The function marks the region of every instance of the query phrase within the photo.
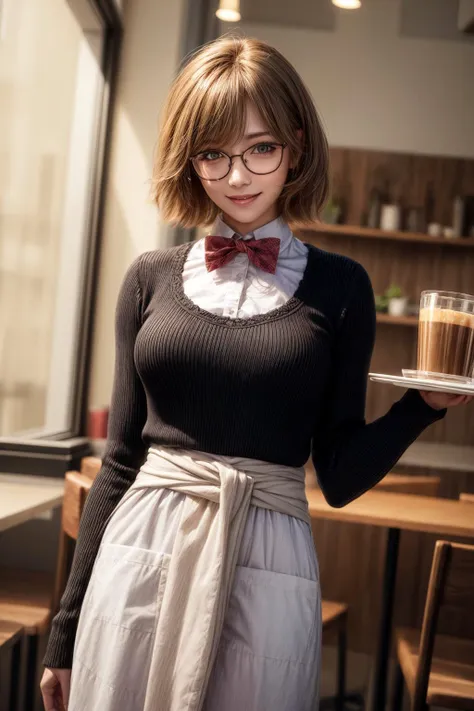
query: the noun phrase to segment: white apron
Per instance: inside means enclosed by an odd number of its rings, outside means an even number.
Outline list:
[[[174,449],[151,449],[144,467],[108,521],[82,608],[76,639],[68,711],[266,711],[313,711],[317,708],[321,634],[320,595],[316,557],[304,502],[304,468],[285,467],[255,460]],[[278,509],[294,511],[294,515],[279,513]]]

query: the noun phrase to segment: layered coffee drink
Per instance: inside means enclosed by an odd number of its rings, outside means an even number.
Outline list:
[[[421,306],[419,318],[417,370],[435,374],[444,374],[470,378],[474,378],[474,315],[468,306],[466,311],[442,306],[442,292],[438,292],[435,304],[432,297],[430,306]]]

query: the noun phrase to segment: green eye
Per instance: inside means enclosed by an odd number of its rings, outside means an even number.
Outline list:
[[[260,143],[255,146],[252,152],[258,154],[263,155],[272,153],[275,149],[275,145],[268,143]]]
[[[206,152],[202,152],[202,153],[198,155],[198,160],[201,161],[213,161],[217,160],[222,157],[222,153],[215,151],[208,151]]]

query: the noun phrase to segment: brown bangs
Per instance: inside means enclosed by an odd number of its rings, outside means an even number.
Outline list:
[[[227,144],[239,141],[245,132],[247,93],[239,80],[239,76],[233,77],[234,81],[222,75],[218,80],[210,84],[209,89],[204,92],[196,89],[195,106],[196,114],[190,128],[191,134],[189,144],[191,156],[209,147],[221,147]]]

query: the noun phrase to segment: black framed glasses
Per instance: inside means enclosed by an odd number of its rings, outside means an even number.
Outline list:
[[[189,158],[197,175],[205,180],[216,181],[224,178],[231,172],[234,158],[241,158],[246,168],[252,173],[259,175],[268,174],[277,171],[281,164],[286,143],[261,142],[247,148],[243,153],[230,156],[223,151],[215,150],[209,150],[201,152]]]

